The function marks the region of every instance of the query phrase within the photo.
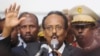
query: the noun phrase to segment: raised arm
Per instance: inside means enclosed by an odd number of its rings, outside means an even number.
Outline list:
[[[18,20],[20,19],[18,19],[18,15],[20,7],[21,6],[16,6],[16,3],[12,5],[11,4],[9,8],[5,10],[5,19],[6,17],[4,27],[2,35],[4,38],[8,37],[11,33],[13,27],[17,26],[23,19]]]

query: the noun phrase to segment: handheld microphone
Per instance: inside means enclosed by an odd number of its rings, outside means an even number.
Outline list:
[[[44,51],[48,51],[48,45],[46,44],[42,44],[40,49],[39,52],[37,52],[35,56],[41,56],[41,55]]]
[[[57,47],[59,43],[57,39],[56,38],[51,40],[51,45],[52,49],[55,49],[53,50],[57,49]]]
[[[53,38],[51,41],[52,52],[53,56],[58,56],[56,55],[58,54],[53,51],[56,50],[58,47],[59,42],[58,41],[56,38]]]

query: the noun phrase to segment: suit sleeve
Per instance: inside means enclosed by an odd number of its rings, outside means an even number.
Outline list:
[[[7,37],[7,38],[0,40],[0,56],[11,56],[11,48],[10,45],[11,47],[10,41],[10,37]]]

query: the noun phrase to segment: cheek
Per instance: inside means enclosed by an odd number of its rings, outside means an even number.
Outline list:
[[[44,36],[46,39],[48,43],[50,43],[52,34],[50,32],[44,31]]]
[[[78,34],[78,31],[75,29],[73,29],[74,33],[77,34]]]
[[[25,35],[25,30],[22,30],[22,29],[18,32],[22,35],[21,36]]]
[[[90,34],[90,30],[88,29],[87,29],[83,31],[83,35],[87,35]]]
[[[57,35],[58,35],[58,39],[60,42],[64,40],[67,34],[65,31],[60,31],[62,32],[58,32]]]
[[[29,30],[31,31],[31,35],[32,33],[33,35],[38,33],[38,31],[36,28]]]

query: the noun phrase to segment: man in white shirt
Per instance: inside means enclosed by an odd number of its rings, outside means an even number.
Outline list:
[[[64,42],[65,40],[66,35],[67,36],[68,22],[68,20],[67,20],[65,15],[58,11],[53,11],[49,13],[48,14],[46,17],[45,16],[42,22],[42,25],[44,33],[44,37],[46,38],[47,42],[47,43],[49,46],[49,52],[57,53],[58,52],[63,56],[82,56],[82,52],[81,54],[82,50],[79,49],[71,46]],[[56,40],[54,40],[52,44],[52,41],[54,39]],[[52,46],[53,43],[55,47]],[[55,52],[56,49],[57,52]]]

